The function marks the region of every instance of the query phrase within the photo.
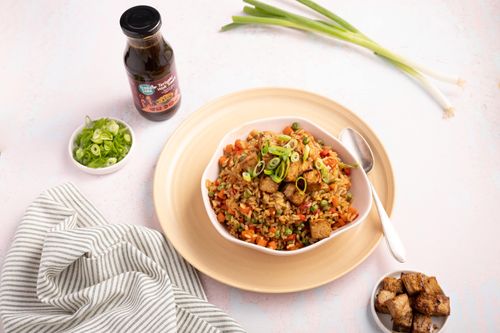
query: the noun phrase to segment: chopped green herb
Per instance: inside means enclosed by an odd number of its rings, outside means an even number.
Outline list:
[[[123,124],[108,118],[103,118],[96,120],[92,120],[86,116],[85,126],[77,136],[74,142],[73,156],[76,161],[85,166],[92,168],[102,168],[116,164],[126,156],[130,150],[132,144],[132,140],[130,132]]]

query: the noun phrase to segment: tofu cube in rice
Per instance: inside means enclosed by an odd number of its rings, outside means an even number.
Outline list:
[[[437,281],[436,277],[428,277],[424,279],[424,292],[428,294],[439,295],[445,294],[444,293]]]
[[[317,220],[312,220],[309,222],[310,224],[311,237],[317,239],[321,239],[329,237],[332,231],[331,225],[330,222],[325,219],[315,219]]]
[[[389,314],[389,311],[385,303],[389,300],[395,297],[397,295],[394,292],[382,289],[380,289],[376,297],[375,304],[375,308],[377,312]]]
[[[404,292],[404,288],[401,279],[400,279],[393,277],[387,277],[383,279],[382,284],[382,289],[393,292],[397,294],[400,294]]]
[[[433,327],[432,318],[429,316],[417,313],[415,313],[413,318],[412,329],[412,333],[430,333],[433,331]]]
[[[286,176],[285,181],[288,182],[295,182],[301,173],[301,162],[298,161],[296,162],[291,163]]]
[[[403,317],[397,318],[393,318],[393,331],[398,332],[410,332],[412,327],[413,315],[413,314],[410,308],[410,312],[406,313]]]
[[[413,305],[416,310],[421,313],[426,315],[433,316],[448,316],[450,313],[450,301],[448,297],[444,295],[435,295],[424,293],[420,293],[415,299]]]
[[[298,206],[302,204],[305,199],[306,195],[296,189],[295,184],[290,183],[285,186],[283,192],[287,199],[291,202],[296,206]]]
[[[259,186],[260,190],[267,193],[272,193],[270,194],[277,192],[279,187],[279,184],[273,181],[270,177],[267,176],[260,179]]]
[[[410,296],[420,292],[423,291],[424,287],[424,281],[425,277],[426,276],[421,273],[402,273],[401,275],[401,279],[407,292]]]
[[[393,320],[400,319],[408,315],[407,314],[413,312],[410,305],[409,298],[407,294],[400,294],[389,300],[385,303]]]

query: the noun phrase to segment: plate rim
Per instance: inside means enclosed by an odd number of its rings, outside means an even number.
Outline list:
[[[165,151],[170,148],[171,138],[175,136],[183,130],[193,118],[207,109],[227,100],[231,100],[239,96],[250,96],[254,97],[255,95],[266,96],[280,95],[281,96],[298,94],[302,97],[306,96],[314,100],[320,100],[327,104],[332,104],[337,106],[352,119],[364,125],[371,133],[380,145],[380,150],[385,157],[386,162],[384,165],[388,171],[385,173],[391,175],[392,181],[388,184],[388,188],[392,194],[392,199],[389,203],[389,208],[385,208],[390,218],[396,204],[396,182],[394,172],[391,161],[386,150],[378,136],[368,124],[352,111],[334,100],[322,95],[309,91],[295,88],[283,87],[260,87],[258,88],[244,89],[226,94],[211,100],[203,104],[187,116],[171,134],[165,143],[159,154],[155,168],[153,182],[153,200],[156,216],[164,234],[168,240],[172,245],[186,261],[196,269],[207,276],[223,284],[239,289],[254,292],[270,294],[280,294],[304,291],[316,288],[336,280],[351,272],[370,256],[378,246],[383,237],[383,233],[379,234],[377,239],[371,249],[350,264],[348,268],[344,271],[314,283],[308,283],[300,287],[286,287],[278,289],[246,286],[246,284],[239,284],[234,281],[223,280],[221,277],[208,273],[183,255],[178,251],[174,241],[170,239],[159,212],[161,211],[159,199],[161,189],[159,183],[160,175],[165,172],[161,167],[166,157]],[[171,160],[175,156],[169,156]]]

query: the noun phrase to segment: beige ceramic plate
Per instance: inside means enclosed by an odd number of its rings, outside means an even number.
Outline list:
[[[226,240],[216,231],[210,222],[204,207],[199,188],[200,178],[220,140],[227,132],[245,122],[273,116],[297,116],[309,119],[335,135],[343,128],[352,127],[364,136],[372,148],[375,158],[375,166],[369,177],[372,181],[388,213],[392,211],[394,200],[394,179],[390,163],[382,145],[371,129],[353,113],[327,98],[300,90],[269,88],[244,91],[225,96],[207,104],[194,113],[178,128],[165,145],[156,167],[154,183],[154,198],[157,215],[167,237],[180,254],[197,269],[220,282],[242,289],[259,292],[278,293],[298,291],[313,288],[334,280],[349,272],[370,255],[382,237],[381,229],[376,213],[372,210],[365,223],[340,235],[329,243],[312,251],[290,257],[274,256],[237,245]]]

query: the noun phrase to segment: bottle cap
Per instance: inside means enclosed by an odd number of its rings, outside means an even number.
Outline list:
[[[120,19],[120,25],[125,35],[134,38],[141,38],[152,35],[160,29],[161,25],[161,20],[160,13],[154,8],[149,6],[141,5],[130,8],[123,13]]]

